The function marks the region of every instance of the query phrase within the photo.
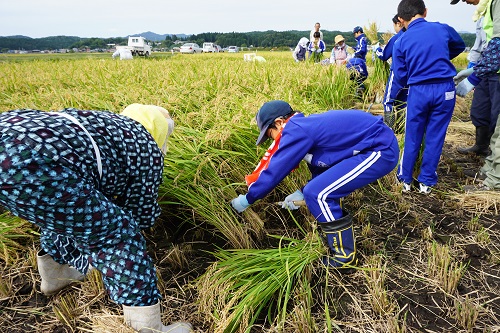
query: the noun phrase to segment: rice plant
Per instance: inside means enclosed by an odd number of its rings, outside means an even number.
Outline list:
[[[198,281],[197,286],[199,294],[199,309],[212,323],[212,332],[250,332],[253,324],[266,311],[270,321],[274,323],[280,332],[286,323],[288,309],[294,302],[293,298],[297,285],[311,266],[325,254],[325,248],[317,234],[312,234],[302,240],[279,237],[279,247],[270,249],[228,250],[221,250],[214,254],[217,260]]]
[[[461,326],[469,332],[473,332],[473,331],[476,326],[476,322],[481,312],[482,308],[472,299],[467,295],[465,297],[461,297],[454,301],[455,318]]]
[[[430,277],[436,280],[441,288],[447,293],[451,293],[455,291],[465,271],[467,266],[463,263],[455,261],[451,256],[449,247],[446,245],[441,245],[434,241],[428,246],[429,257],[427,269]]]

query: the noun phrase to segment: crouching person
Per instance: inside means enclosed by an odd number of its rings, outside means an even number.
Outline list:
[[[159,106],[134,104],[126,108],[121,115],[106,111],[91,111],[68,109],[58,112],[47,112],[36,110],[16,110],[0,113],[0,204],[13,213],[37,225],[41,231],[41,250],[38,256],[38,267],[41,277],[41,291],[47,295],[52,295],[77,280],[83,280],[90,267],[101,272],[106,290],[113,301],[122,304],[126,323],[139,332],[163,332],[186,333],[193,331],[190,323],[177,323],[167,326],[162,325],[156,273],[152,260],[146,251],[146,243],[141,230],[152,226],[161,212],[157,202],[159,186],[162,180],[163,155],[166,151],[168,137],[173,131],[174,123],[167,111]]]
[[[240,195],[231,201],[232,207],[240,213],[256,201],[266,196],[304,159],[308,165],[313,178],[301,189],[286,197],[282,208],[297,209],[296,201],[303,200],[317,221],[326,238],[331,254],[323,260],[326,265],[340,269],[352,267],[357,264],[355,240],[353,230],[352,215],[341,207],[340,200],[352,192],[381,178],[395,168],[399,153],[398,142],[392,130],[384,124],[383,119],[360,110],[333,110],[308,116],[293,110],[289,103],[277,100],[265,103],[257,113],[256,118],[260,133],[257,142],[258,146],[271,137],[274,141],[262,161],[252,175],[247,176],[248,192]]]

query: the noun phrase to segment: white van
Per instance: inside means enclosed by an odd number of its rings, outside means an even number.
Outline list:
[[[206,53],[214,53],[219,52],[219,49],[215,43],[207,42],[205,43],[203,43],[203,52]]]

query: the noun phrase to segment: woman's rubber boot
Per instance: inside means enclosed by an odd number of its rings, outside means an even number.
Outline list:
[[[186,322],[179,322],[166,326],[162,324],[161,320],[160,303],[150,306],[127,306],[123,305],[123,309],[125,321],[126,324],[138,332],[143,333],[169,332],[172,333],[189,333],[194,332],[191,324]]]
[[[461,147],[457,148],[457,151],[462,154],[475,154],[481,156],[486,156],[490,154],[489,146],[491,135],[490,131],[488,126],[481,126],[476,128],[476,135],[475,142],[474,146],[466,148]]]
[[[344,211],[345,215],[341,218],[331,222],[323,222],[318,224],[323,233],[323,238],[326,242],[330,250],[330,255],[323,258],[323,263],[328,266],[332,267],[344,272],[351,272],[353,268],[357,265],[356,250],[354,233],[353,229],[352,216],[348,213]]]
[[[53,295],[67,286],[76,281],[83,281],[86,276],[74,268],[66,264],[59,264],[49,255],[42,251],[40,251],[37,256],[37,261],[39,273],[41,277],[41,292],[48,296]]]

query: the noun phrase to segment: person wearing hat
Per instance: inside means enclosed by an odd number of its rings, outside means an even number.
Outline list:
[[[391,64],[383,100],[384,112],[384,121],[393,129],[396,121],[396,115],[394,111],[394,104],[396,104],[396,111],[398,112],[404,109],[406,105],[408,87],[399,86],[398,82],[394,80],[394,75],[392,63]],[[406,30],[396,14],[392,19],[394,29],[396,34],[392,36],[384,47],[378,47],[375,52],[376,56],[381,60],[387,62],[392,56],[394,44]]]
[[[167,148],[167,138],[173,131],[174,123],[166,109],[153,105],[131,104],[119,115],[109,111],[92,111],[69,108],[58,112],[23,109],[1,112],[0,120],[0,204],[12,213],[40,227],[40,250],[37,257],[38,268],[41,278],[41,293],[53,295],[75,281],[82,281],[91,267],[102,273],[104,285],[111,300],[122,305],[126,323],[137,331],[145,332],[156,331],[183,333],[191,332],[192,328],[187,322],[163,326],[160,313],[160,294],[158,289],[156,272],[151,258],[146,252],[146,243],[141,231],[152,226],[159,215],[158,190],[162,181],[163,157]]]
[[[292,53],[292,56],[296,62],[302,62],[306,60],[306,54],[309,41],[306,37],[302,37],[299,41],[296,47]]]
[[[361,26],[356,26],[353,30],[353,34],[356,40],[357,44],[354,50],[354,54],[353,57],[362,59],[366,61],[367,47],[367,39]]]
[[[348,46],[345,42],[344,36],[340,35],[336,35],[334,39],[335,44],[333,48],[332,49],[329,63],[332,64],[341,65],[345,65],[348,60],[350,59],[351,55],[347,52],[348,48]]]
[[[303,160],[307,163],[312,176],[311,180],[301,189],[287,196],[283,203],[283,208],[298,209],[294,202],[303,199],[311,213],[317,219],[319,228],[324,232],[331,254],[323,260],[326,265],[340,269],[351,267],[356,264],[356,249],[353,231],[352,215],[341,207],[340,200],[354,191],[371,183],[392,171],[397,163],[399,153],[398,142],[392,130],[384,124],[382,117],[359,110],[333,110],[307,116],[293,109],[286,101],[274,100],[263,104],[256,116],[257,125],[260,131],[256,144],[260,145],[272,137],[273,143],[254,173],[247,179],[248,191],[231,200],[231,205],[237,212],[241,213],[256,201],[265,197]]]

